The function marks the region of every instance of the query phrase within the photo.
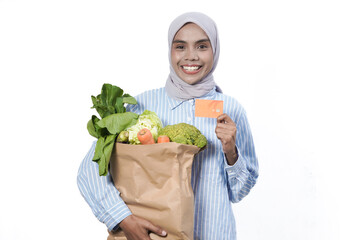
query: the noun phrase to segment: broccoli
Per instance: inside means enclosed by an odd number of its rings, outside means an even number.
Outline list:
[[[164,135],[168,136],[171,142],[175,142],[185,144],[199,146],[197,147],[202,148],[207,145],[207,140],[205,136],[201,134],[201,133],[195,126],[185,123],[178,123],[180,124],[168,125],[159,131],[159,136]]]

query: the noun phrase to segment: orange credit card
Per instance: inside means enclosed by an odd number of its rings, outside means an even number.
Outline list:
[[[219,100],[209,100],[199,99],[195,99],[195,117],[199,117],[216,118],[223,113],[223,101]]]

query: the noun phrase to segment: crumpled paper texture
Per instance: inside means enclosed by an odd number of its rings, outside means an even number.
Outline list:
[[[151,233],[150,238],[156,240],[166,239],[177,240],[193,240],[194,216],[194,197],[191,185],[191,170],[194,157],[200,150],[199,147],[171,142],[166,143],[147,145],[132,145],[119,143],[115,143],[114,149],[110,161],[110,170],[115,186],[119,191],[121,196],[134,215],[142,217],[161,227],[167,231],[168,235],[164,238]],[[109,233],[108,240],[125,240],[126,238],[121,230]]]

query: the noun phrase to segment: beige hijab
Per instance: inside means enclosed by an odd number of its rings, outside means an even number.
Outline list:
[[[167,94],[171,97],[179,101],[183,101],[189,99],[203,96],[209,92],[215,87],[218,92],[222,92],[220,88],[216,84],[212,74],[216,67],[218,61],[220,49],[218,34],[216,24],[211,18],[204,14],[197,12],[190,12],[181,15],[174,20],[169,27],[168,36],[169,51],[170,71],[165,87]],[[191,22],[196,24],[205,31],[210,40],[212,47],[214,59],[212,68],[210,72],[202,79],[198,83],[191,85],[185,82],[180,78],[176,74],[171,64],[171,53],[172,41],[179,29],[187,23]]]

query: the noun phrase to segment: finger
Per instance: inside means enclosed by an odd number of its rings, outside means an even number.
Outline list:
[[[220,124],[225,126],[219,126],[215,129],[215,133],[218,139],[224,144],[230,141],[231,141],[235,142],[236,136],[236,131],[237,133],[236,127],[229,124]]]
[[[219,123],[223,121],[225,119],[226,115],[225,113],[222,114],[217,117],[217,122]]]
[[[150,222],[149,221],[146,227],[149,231],[154,233],[160,236],[166,236],[167,234],[165,230],[164,230],[160,227],[155,225]]]
[[[234,123],[232,119],[225,113],[222,114],[217,117],[217,123]]]
[[[217,137],[223,144],[231,142],[234,142],[234,137],[232,135],[225,133],[221,133],[221,132],[217,134]]]
[[[235,135],[237,130],[236,125],[231,123],[226,124],[224,123],[218,123],[215,129],[216,134],[217,133],[221,133],[222,132],[228,134]]]

